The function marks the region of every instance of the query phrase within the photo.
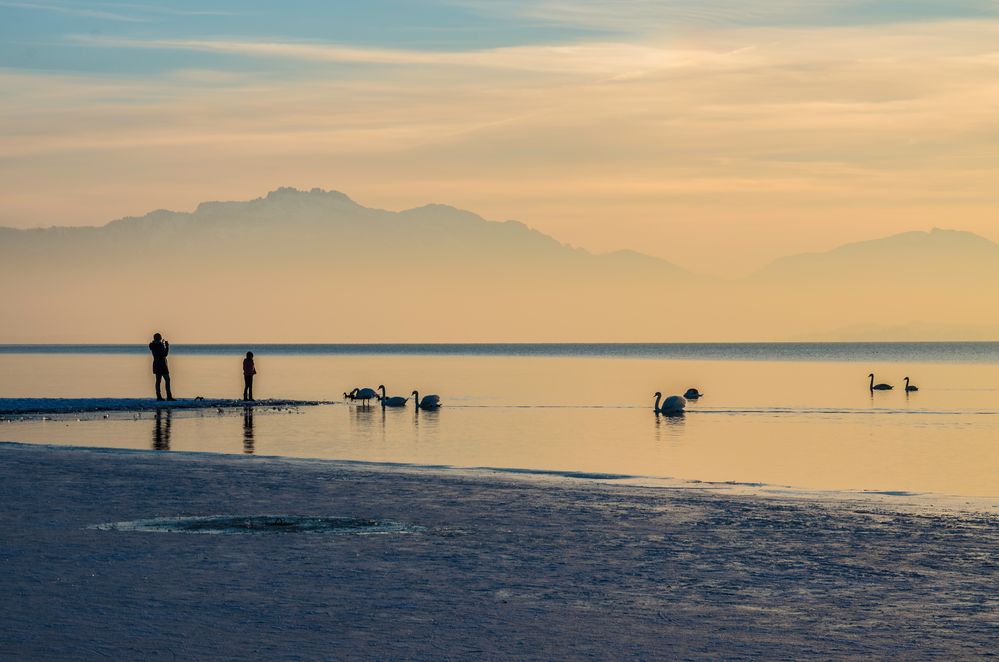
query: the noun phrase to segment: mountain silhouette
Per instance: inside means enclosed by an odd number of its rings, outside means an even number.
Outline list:
[[[141,217],[126,217],[101,227],[53,228],[22,230],[2,229],[4,258],[23,261],[25,255],[99,262],[107,258],[124,259],[123,251],[142,251],[144,261],[169,252],[172,258],[208,255],[214,260],[242,262],[248,259],[272,260],[285,255],[300,260],[335,258],[356,265],[376,266],[368,260],[384,263],[387,257],[402,258],[414,264],[437,264],[444,259],[511,268],[534,262],[546,268],[574,266],[597,269],[646,271],[674,278],[691,278],[689,273],[663,260],[627,251],[598,256],[562,243],[517,221],[494,222],[455,207],[434,204],[398,212],[365,208],[338,191],[303,191],[281,187],[265,197],[245,202],[206,202],[190,213],[157,210]]]
[[[205,202],[189,213],[160,210],[94,227],[0,230],[0,296],[9,312],[0,319],[0,342],[133,342],[161,329],[174,341],[332,342],[529,341],[675,341],[760,340],[824,337],[838,329],[945,329],[958,336],[971,329],[997,328],[999,317],[988,300],[999,284],[999,246],[971,233],[935,229],[845,245],[828,252],[785,257],[743,280],[723,280],[694,275],[662,259],[631,251],[597,254],[566,245],[517,221],[495,222],[447,205],[434,204],[398,212],[363,207],[339,191],[279,189],[253,201]]]
[[[969,232],[934,228],[928,232],[911,231],[879,239],[847,244],[826,252],[795,255],[778,259],[754,275],[753,279],[764,280],[805,279],[818,282],[833,282],[845,279],[900,278],[911,282],[944,277],[948,279],[994,277],[999,271],[999,245],[982,237]]]

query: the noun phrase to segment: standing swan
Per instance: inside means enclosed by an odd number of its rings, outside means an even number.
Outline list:
[[[915,385],[910,385],[910,380],[907,376],[904,378],[905,384],[905,390],[908,394],[908,392],[914,392],[920,389]]]
[[[683,397],[676,395],[667,396],[660,408],[660,400],[662,397],[661,391],[654,394],[655,399],[654,408],[654,413],[670,416],[683,414],[686,402]]]
[[[405,406],[408,398],[400,396],[396,396],[388,397],[386,394],[386,390],[384,385],[379,385],[378,389],[381,389],[381,395],[379,399],[383,408],[386,407],[400,407]]]
[[[893,386],[885,383],[875,384],[874,381],[874,373],[869,374],[870,383],[869,387],[871,391],[880,390],[892,390]]]
[[[433,410],[438,409],[441,405],[440,398],[438,395],[434,394],[425,395],[421,400],[418,391],[415,390],[411,393],[418,409],[429,410]]]
[[[369,401],[377,395],[374,389],[364,387],[366,388],[354,388],[346,397],[355,401],[360,399],[363,405],[367,405]]]

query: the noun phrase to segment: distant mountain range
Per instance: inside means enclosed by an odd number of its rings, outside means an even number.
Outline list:
[[[874,240],[847,244],[823,253],[810,253],[791,256],[779,259],[757,273],[754,278],[765,281],[792,278],[806,279],[819,283],[828,283],[831,279],[854,278],[864,280],[875,278],[894,278],[911,282],[942,277],[971,279],[993,275],[999,256],[999,245],[978,235],[968,232],[935,228],[928,232],[912,231]]]
[[[396,212],[363,207],[337,191],[279,189],[251,202],[204,202],[192,213],[158,211],[96,227],[19,230],[0,228],[0,294],[7,312],[0,322],[0,342],[113,342],[145,337],[155,327],[190,340],[303,341],[670,341],[826,338],[837,329],[869,329],[873,340],[896,328],[924,328],[928,340],[945,327],[950,334],[977,339],[999,327],[993,299],[999,291],[999,245],[967,232],[934,229],[841,246],[828,252],[783,257],[746,279],[725,280],[696,276],[666,261],[629,250],[599,255],[569,246],[515,221],[493,222],[450,206],[432,205]]]

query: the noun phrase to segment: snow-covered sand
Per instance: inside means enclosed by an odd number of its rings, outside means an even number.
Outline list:
[[[694,658],[969,658],[994,654],[999,636],[999,518],[993,514],[895,509],[874,501],[827,501],[720,494],[705,490],[652,488],[547,476],[528,477],[318,461],[0,444],[1,527],[0,656],[9,659],[373,659]],[[374,535],[286,532],[222,535],[96,529],[93,525],[161,517],[223,514],[370,518],[413,526]]]
[[[275,399],[248,401],[229,399],[188,398],[171,401],[158,401],[153,398],[0,398],[0,419],[20,416],[49,414],[56,415],[108,412],[139,412],[159,410],[190,410],[220,408],[243,408],[247,407],[266,408],[278,407],[282,408],[323,404],[318,401]]]

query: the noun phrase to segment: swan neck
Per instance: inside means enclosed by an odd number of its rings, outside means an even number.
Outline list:
[[[654,408],[655,411],[660,411],[660,408],[661,394],[657,394],[655,397],[655,401]]]

